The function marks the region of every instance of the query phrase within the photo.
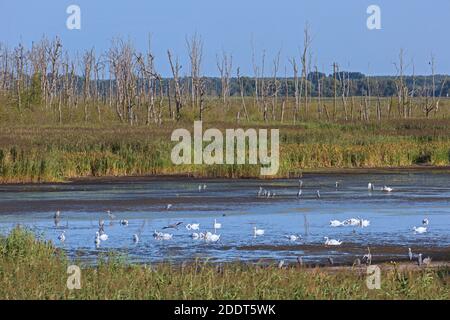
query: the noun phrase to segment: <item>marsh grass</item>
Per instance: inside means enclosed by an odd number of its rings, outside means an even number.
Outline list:
[[[33,233],[17,226],[7,237],[0,238],[0,299],[449,299],[449,270],[444,268],[436,270],[424,269],[413,271],[400,271],[396,269],[382,273],[381,290],[368,290],[365,283],[365,274],[355,270],[329,271],[323,268],[309,268],[291,267],[279,270],[276,266],[263,266],[234,263],[221,265],[197,261],[188,264],[174,265],[169,263],[149,265],[134,265],[114,254],[99,258],[97,266],[81,266],[81,290],[69,290],[66,286],[67,276],[67,266],[72,263],[58,250],[50,243],[37,239]]]
[[[0,99],[0,182],[28,182],[61,181],[78,177],[182,174],[203,177],[228,177],[232,178],[259,177],[259,166],[243,165],[174,165],[169,157],[175,143],[170,141],[171,132],[176,128],[186,128],[192,132],[196,111],[185,108],[184,116],[179,123],[165,117],[162,125],[138,123],[134,126],[121,123],[114,118],[114,114],[106,106],[101,121],[95,117],[96,107],[88,122],[83,121],[82,108],[65,112],[66,122],[56,125],[51,110],[29,109],[19,115],[14,108],[2,108]],[[249,102],[250,121],[236,122],[235,113],[241,108],[239,99],[232,98],[229,108],[223,108],[216,102],[210,102],[210,111],[205,114],[203,129],[214,127],[223,131],[227,128],[280,128],[280,169],[275,177],[286,177],[305,170],[359,168],[399,167],[423,165],[450,166],[450,118],[448,112],[450,99],[444,99],[439,113],[429,119],[419,118],[400,119],[396,118],[366,121],[353,120],[343,121],[341,112],[334,121],[304,116],[295,123],[287,118],[282,124],[278,121],[263,122],[259,117],[259,111]]]

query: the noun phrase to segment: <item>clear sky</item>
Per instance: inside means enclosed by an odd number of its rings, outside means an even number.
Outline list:
[[[344,69],[373,74],[395,74],[393,62],[397,59],[400,48],[404,48],[407,62],[414,62],[416,73],[429,73],[430,54],[434,53],[437,72],[450,74],[450,43],[449,38],[450,0],[344,0],[276,0],[130,0],[126,1],[72,0],[11,1],[0,0],[0,41],[12,46],[21,41],[28,46],[44,34],[50,37],[57,35],[61,37],[65,48],[74,54],[78,51],[93,47],[99,52],[108,48],[111,39],[118,36],[132,40],[137,49],[144,50],[147,45],[148,34],[152,33],[152,43],[159,71],[166,75],[168,70],[166,50],[170,48],[180,59],[184,72],[188,72],[186,43],[184,38],[196,32],[202,37],[204,44],[203,72],[207,75],[217,75],[216,54],[224,50],[233,53],[233,66],[241,68],[241,73],[252,74],[252,40],[258,54],[265,48],[269,66],[276,53],[281,49],[281,69],[284,74],[284,65],[289,66],[287,58],[298,54],[303,40],[303,29],[305,22],[309,23],[313,38],[312,48],[313,64],[329,73],[334,60]],[[71,3],[81,7],[81,30],[67,30],[66,25],[66,9]],[[367,7],[373,3],[381,8],[381,30],[369,30],[366,25]]]

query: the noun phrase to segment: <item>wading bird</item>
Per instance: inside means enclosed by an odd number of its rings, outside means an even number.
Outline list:
[[[373,191],[374,189],[374,183],[373,185],[370,181],[368,184],[368,189],[369,191]]]
[[[297,194],[297,198],[300,198],[302,194],[302,189],[299,189],[298,193]]]
[[[413,254],[411,248],[408,248],[408,256],[410,261],[412,261],[413,257]]]
[[[317,189],[316,194],[317,199],[320,199],[321,195],[320,196],[320,191],[318,190]]]
[[[368,253],[363,256],[362,261],[366,263],[368,265],[370,265],[372,260],[372,255],[370,251],[370,249],[368,246],[367,251],[368,249]]]

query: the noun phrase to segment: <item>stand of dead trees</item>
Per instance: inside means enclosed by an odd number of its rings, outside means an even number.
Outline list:
[[[187,56],[190,68],[184,75],[179,60],[168,49],[166,59],[156,61],[149,41],[148,49],[144,52],[137,51],[129,41],[115,39],[107,52],[101,53],[91,49],[75,56],[65,50],[59,37],[50,40],[45,38],[33,43],[29,50],[21,43],[12,48],[0,43],[0,95],[7,98],[21,116],[27,109],[52,113],[54,122],[62,124],[77,120],[77,114],[86,123],[106,121],[106,110],[121,122],[130,125],[160,125],[165,121],[180,121],[189,110],[184,111],[184,107],[189,104],[196,119],[204,119],[205,114],[214,113],[214,108],[221,108],[228,112],[238,101],[238,107],[234,110],[237,120],[291,123],[311,119],[323,121],[380,121],[384,119],[423,117],[428,118],[439,115],[442,100],[448,87],[447,78],[436,74],[436,60],[432,54],[429,63],[430,76],[416,76],[414,63],[405,63],[405,53],[401,49],[395,64],[396,75],[392,80],[392,90],[389,95],[383,94],[381,78],[374,76],[355,77],[354,72],[345,71],[336,61],[328,68],[329,76],[316,65],[312,66],[311,33],[306,25],[303,36],[303,44],[297,56],[292,56],[284,62],[281,49],[271,59],[264,49],[259,56],[252,42],[252,60],[253,76],[247,77],[242,75],[239,67],[233,69],[233,54],[222,51],[220,55],[216,55],[216,66],[220,79],[202,77],[203,45],[202,39],[196,35],[186,39]],[[171,75],[165,78],[157,71],[156,63],[169,63]],[[216,99],[208,99],[212,95],[216,95]]]

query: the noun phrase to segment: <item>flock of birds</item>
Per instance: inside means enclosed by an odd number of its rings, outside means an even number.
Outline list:
[[[200,232],[200,223],[189,223],[184,226],[189,231],[194,231],[189,236],[195,240],[202,240],[208,243],[214,243],[220,241],[221,235],[217,234],[217,230],[222,228],[222,224],[215,219],[212,225],[214,233],[208,231],[204,232]],[[364,228],[370,226],[370,221],[359,217],[355,218],[350,218],[342,221],[338,220],[330,220],[329,227],[347,227],[347,226]],[[96,248],[100,247],[101,243],[108,240],[108,236],[105,231],[105,223],[103,219],[99,219],[98,229],[95,233],[94,242]],[[173,234],[166,232],[154,230],[153,237],[157,240],[169,240],[173,239]],[[276,196],[275,192],[263,189],[260,185],[257,195],[258,198],[272,198]],[[413,227],[414,234],[422,234],[427,232],[427,227],[429,223],[429,219],[425,218],[422,221],[422,226],[417,227]],[[343,242],[338,239],[331,239],[325,235],[324,240],[324,246],[340,246]],[[432,260],[429,258],[422,259],[422,254],[414,255],[409,247],[408,254],[410,260],[417,256],[419,264],[430,262]],[[177,229],[185,223],[180,221],[168,225],[162,228],[163,230],[172,229]],[[257,237],[264,236],[266,230],[255,227],[253,229],[253,237]],[[292,242],[300,240],[301,234],[292,234],[283,236]],[[54,222],[57,227],[61,219],[61,212],[57,211],[54,216]],[[66,234],[64,229],[58,236],[58,240],[62,242],[66,242]],[[368,248],[368,253],[363,256],[363,260],[370,263],[372,256],[370,252],[370,248]],[[298,198],[302,197],[303,181],[299,179],[299,189],[297,193]],[[136,244],[139,242],[139,235],[136,233],[132,235],[132,242]],[[392,192],[393,188],[385,186],[377,190],[385,192]],[[198,185],[198,191],[203,193],[207,188],[207,184]],[[369,192],[376,190],[374,184],[369,182],[368,187]],[[108,209],[106,213],[111,220],[117,218]],[[119,221],[122,226],[128,226],[128,220],[123,219]],[[320,190],[316,190],[316,197],[320,199]],[[170,210],[173,205],[167,203],[166,210]],[[338,181],[334,184],[337,190],[341,184]]]

